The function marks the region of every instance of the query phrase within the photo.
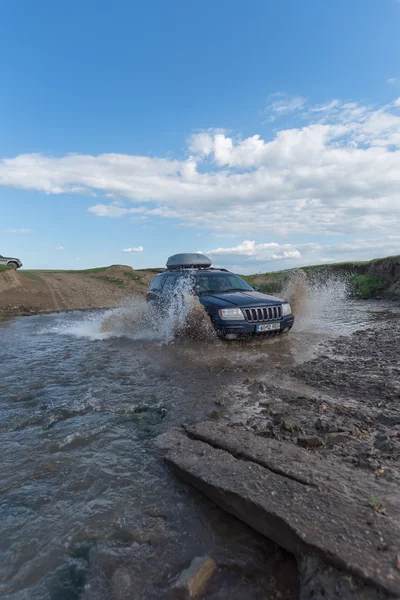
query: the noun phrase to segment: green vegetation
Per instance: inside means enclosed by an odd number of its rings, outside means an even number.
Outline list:
[[[88,269],[80,270],[72,270],[66,271],[64,272],[71,273],[91,273],[102,272],[106,271],[111,267],[106,267],[108,266],[104,267],[101,267]]]
[[[35,271],[25,270],[19,272],[20,274],[21,275],[26,278],[33,281],[39,281],[37,282],[43,281],[41,278],[39,273]]]
[[[110,277],[106,276],[98,276],[100,277],[95,277],[96,279],[100,279],[108,283],[121,287],[125,285],[125,281],[123,279]]]
[[[106,271],[111,267],[107,266],[103,267],[93,268],[90,269],[76,270],[51,269],[37,269],[25,271],[24,269],[19,272],[24,273],[28,272],[31,273],[67,273],[74,274],[79,273],[83,274],[86,273],[90,274],[91,273],[102,272]]]
[[[0,265],[0,272],[3,271],[10,270],[10,268],[8,266],[4,265]]]
[[[296,270],[294,269],[290,270],[287,270],[262,274],[246,276],[242,276],[249,284],[258,288],[262,293],[272,294],[280,292],[283,288],[285,284],[290,278],[291,274]]]
[[[393,297],[398,297],[400,294],[400,280],[396,283],[393,279],[390,274],[385,275],[384,263],[387,261],[398,261],[400,256],[398,255],[382,259],[374,259],[370,261],[356,261],[306,266],[300,268],[307,276],[311,281],[316,277],[333,275],[339,275],[345,277],[350,283],[352,287],[354,296],[365,299],[376,297],[384,293],[389,294]],[[268,294],[279,295],[294,272],[300,269],[289,269],[280,271],[272,272],[261,274],[242,276],[250,285],[260,288],[260,291]],[[383,272],[383,278],[379,277]]]
[[[363,275],[359,274],[353,276],[350,281],[353,287],[354,293],[356,296],[365,299],[372,298],[379,294],[385,288],[385,283],[379,278],[375,276],[371,275]]]
[[[132,271],[124,271],[124,275],[129,278],[135,281],[141,282],[142,276],[138,275],[136,272]]]

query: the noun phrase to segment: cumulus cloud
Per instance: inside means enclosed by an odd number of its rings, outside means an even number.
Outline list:
[[[223,256],[232,255],[250,257],[265,261],[292,258],[301,258],[301,253],[290,244],[282,245],[275,243],[266,243],[256,244],[255,241],[245,241],[235,247],[221,248],[221,247],[207,252],[212,256],[218,255]]]
[[[58,247],[56,247],[55,250],[58,251],[64,251],[65,249],[64,247],[60,246]]]
[[[326,263],[353,260],[355,255],[362,259],[368,260],[377,257],[398,254],[400,246],[400,234],[385,237],[355,238],[350,241],[336,243],[314,242],[295,244],[280,244],[276,242],[257,243],[253,241],[246,240],[233,247],[220,247],[206,252],[217,264],[238,269],[238,261],[242,268],[251,272],[263,270],[278,270],[283,268],[300,267],[312,263]]]
[[[7,233],[32,233],[33,231],[32,229],[24,228],[9,228],[4,231]],[[1,185],[1,180],[0,183]]]
[[[315,236],[337,235],[363,237],[394,234],[398,231],[400,216],[400,99],[376,108],[357,103],[334,100],[312,107],[303,100],[279,96],[274,98],[270,105],[275,114],[297,110],[304,125],[294,128],[277,130],[270,139],[264,139],[258,133],[245,138],[232,136],[222,131],[209,130],[192,135],[188,145],[189,159],[154,158],[119,154],[85,155],[68,155],[58,158],[35,154],[26,154],[0,160],[0,185],[45,192],[50,194],[73,193],[118,198],[118,203],[103,201],[88,208],[92,214],[105,218],[126,218],[173,219],[186,225],[209,228],[214,234],[234,234],[253,238],[270,234],[280,237],[297,234]],[[298,250],[303,257],[302,249],[297,247],[287,252]]]
[[[139,246],[137,247],[127,248],[122,250],[121,252],[127,253],[138,252],[143,252],[144,248],[143,246]]]
[[[387,81],[388,84],[396,87],[400,85],[400,79],[396,78],[389,78]]]

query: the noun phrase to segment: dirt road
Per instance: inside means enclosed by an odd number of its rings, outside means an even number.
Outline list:
[[[133,295],[143,296],[155,272],[150,271],[142,271],[134,272],[130,266],[116,265],[107,268],[95,269],[84,271],[15,271],[9,270],[0,272],[0,316],[15,316],[67,310],[82,310],[100,308],[109,308],[119,305]]]

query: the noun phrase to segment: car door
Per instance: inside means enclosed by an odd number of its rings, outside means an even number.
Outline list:
[[[1,255],[0,256],[0,265],[5,265],[7,264],[7,260]]]
[[[153,280],[150,285],[149,289],[146,296],[146,300],[149,301],[158,302],[161,297],[161,288],[162,290],[164,280],[166,276],[164,273],[159,275],[155,276]]]
[[[169,273],[165,277],[161,291],[161,296],[164,303],[168,303],[173,297],[173,293],[174,291],[177,278],[177,274]]]

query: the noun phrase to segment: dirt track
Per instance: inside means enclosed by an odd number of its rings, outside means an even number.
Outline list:
[[[0,316],[15,316],[76,309],[81,310],[100,308],[109,308],[119,305],[126,299],[134,295],[144,295],[149,283],[154,276],[154,272],[146,271],[134,272],[131,267],[118,265],[101,270],[67,272],[63,271],[0,271]]]

